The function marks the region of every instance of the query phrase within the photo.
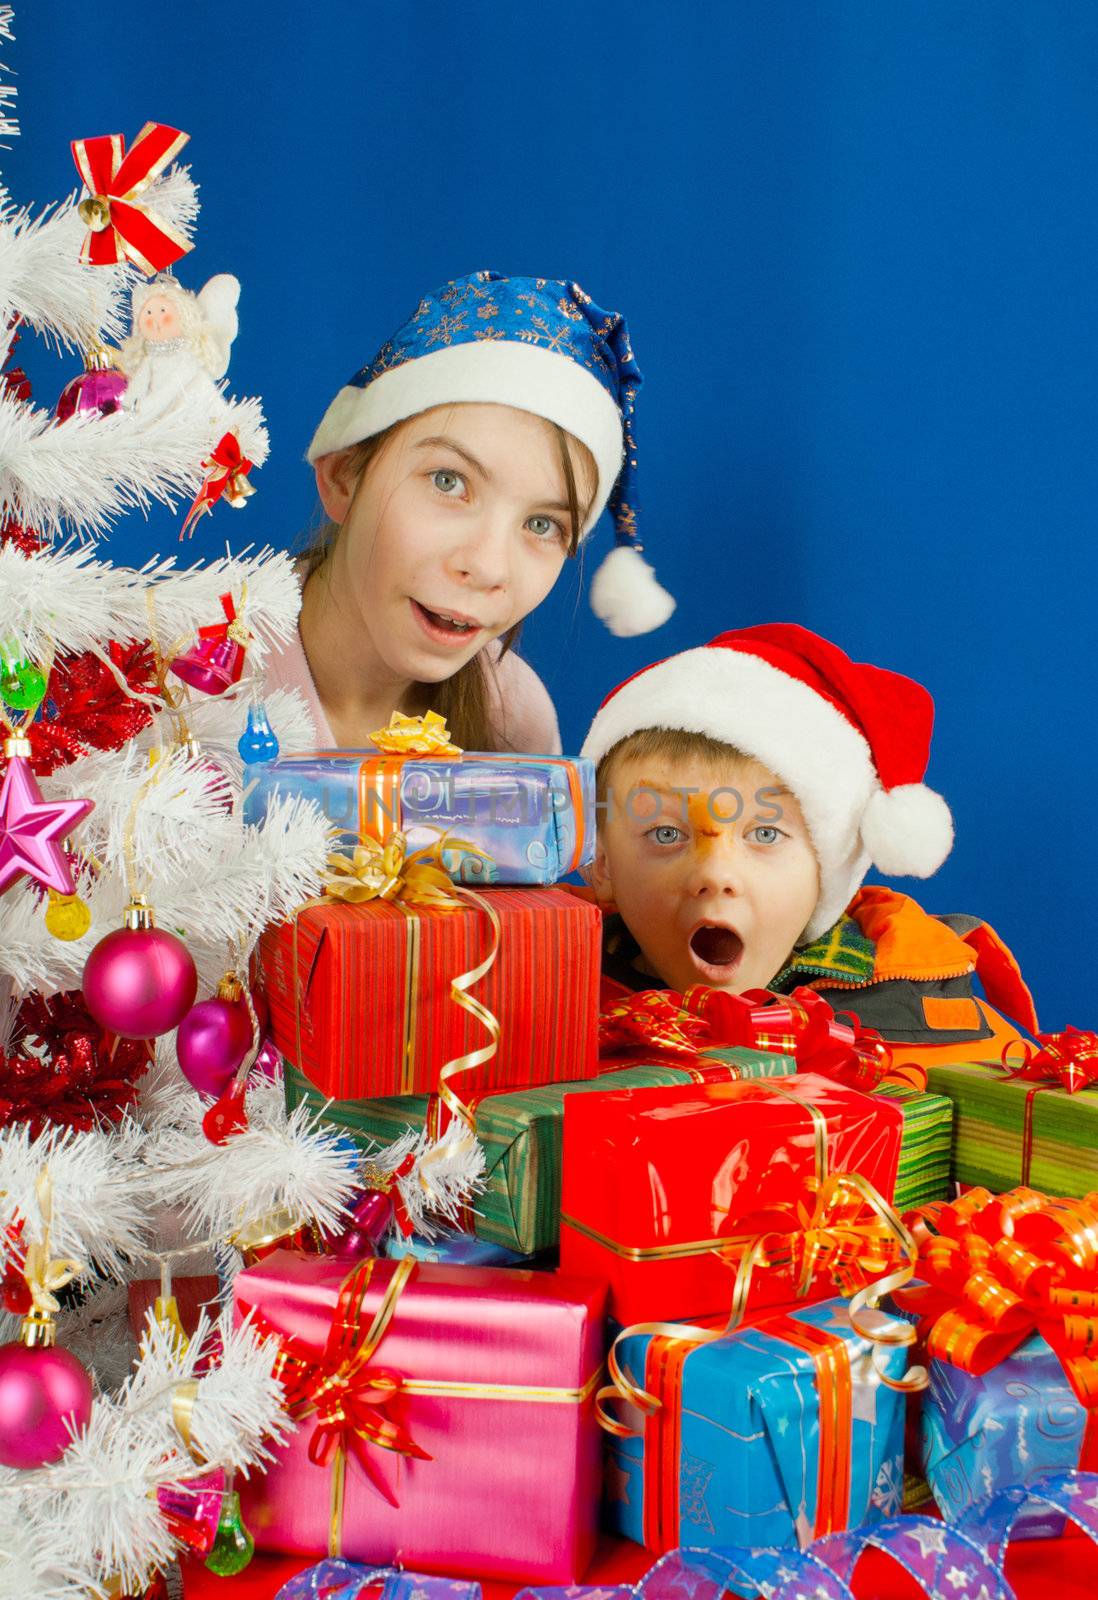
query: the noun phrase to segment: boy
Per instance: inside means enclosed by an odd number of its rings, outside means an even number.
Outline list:
[[[861,884],[871,864],[888,875],[930,876],[953,846],[952,818],[944,800],[924,784],[934,706],[924,687],[898,674],[850,660],[839,648],[798,625],[768,624],[739,630],[646,668],[609,695],[594,719],[582,752],[597,762],[600,804],[599,845],[589,881],[607,912],[604,995],[607,1000],[623,991],[704,984],[737,993],[764,986],[783,993],[803,984],[828,992],[835,1009],[849,1011],[888,1040],[916,1046],[904,1056],[934,1062],[997,1057],[1019,1025],[1036,1032],[1034,1006],[1014,959],[990,928],[971,917],[931,917],[906,895]],[[972,992],[975,973],[990,1001],[1006,1010],[1010,1022]]]

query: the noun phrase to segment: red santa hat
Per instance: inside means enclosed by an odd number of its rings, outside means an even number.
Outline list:
[[[723,633],[706,645],[663,660],[632,676],[605,698],[588,733],[582,753],[597,762],[622,740],[643,729],[663,728],[696,733],[731,745],[771,769],[797,797],[819,860],[820,896],[804,937],[814,939],[836,922],[872,865],[884,874],[928,877],[940,867],[953,845],[953,819],[943,798],[924,784],[933,722],[933,701],[925,687],[895,672],[851,660],[841,648],[794,624],[766,624]]]

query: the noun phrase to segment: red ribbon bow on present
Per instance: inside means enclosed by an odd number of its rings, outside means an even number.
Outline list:
[[[785,997],[760,988],[733,994],[703,986],[692,986],[683,996],[673,991],[644,991],[613,1004],[600,1019],[600,1053],[606,1056],[642,1051],[695,1058],[709,1047],[740,1047],[795,1056],[799,1070],[819,1073],[852,1088],[868,1091],[887,1082],[918,1089],[926,1088],[926,1070],[914,1065],[893,1066],[891,1048],[874,1029],[863,1028],[854,1016],[836,1014],[823,995],[802,985]]]
[[[929,1321],[928,1353],[978,1377],[997,1365],[1034,1332],[1040,1332],[1057,1354],[1077,1396],[1088,1409],[1098,1405],[1098,1192],[1081,1199],[1051,1199],[1036,1191],[1021,1187],[997,1197],[978,1187],[951,1204],[939,1203],[918,1209],[911,1219],[920,1252],[919,1272],[929,1287],[911,1292],[909,1303]]]
[[[80,175],[89,192],[79,205],[79,214],[89,228],[81,253],[81,261],[94,265],[115,265],[127,257],[149,276],[164,270],[193,247],[189,240],[136,199],[177,155],[190,136],[163,124],[147,122],[127,154],[121,134],[72,141],[72,153]]]
[[[367,1444],[423,1460],[432,1459],[388,1412],[405,1385],[403,1376],[392,1369],[369,1364],[388,1328],[401,1293],[418,1265],[412,1257],[405,1257],[398,1265],[364,1338],[360,1333],[361,1306],[377,1261],[371,1258],[359,1264],[343,1284],[325,1347],[319,1356],[293,1337],[277,1331],[261,1313],[255,1320],[259,1332],[277,1337],[281,1346],[273,1372],[286,1388],[286,1408],[299,1417],[316,1412],[317,1423],[309,1449],[309,1461],[323,1468],[351,1452],[368,1478],[391,1505],[398,1505],[396,1498],[370,1462]]]
[[[211,513],[215,505],[223,496],[233,508],[241,508],[249,497],[257,491],[247,480],[255,463],[244,455],[236,433],[232,429],[223,435],[209,456],[201,464],[208,475],[188,512],[180,531],[180,541],[188,534],[201,515]]]
[[[1038,1034],[1039,1050],[1028,1040],[1018,1039],[1005,1047],[1000,1060],[1012,1077],[1038,1081],[1047,1080],[1072,1094],[1098,1083],[1098,1033],[1079,1030],[1070,1026],[1060,1033]],[[1021,1066],[1012,1068],[1009,1057],[1016,1044],[1022,1047],[1024,1054]]]

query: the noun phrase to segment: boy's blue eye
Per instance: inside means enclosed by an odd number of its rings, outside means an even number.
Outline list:
[[[648,831],[648,836],[658,845],[671,845],[677,843],[683,836],[682,830],[673,825],[665,824],[656,826]]]
[[[775,843],[783,836],[781,830],[771,825],[760,825],[752,830],[752,835],[759,844],[770,845]]]
[[[451,496],[464,487],[464,481],[460,475],[449,469],[440,469],[432,473],[432,481],[436,489],[447,496]]]

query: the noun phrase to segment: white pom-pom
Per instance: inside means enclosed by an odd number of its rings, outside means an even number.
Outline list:
[[[863,843],[877,869],[890,876],[928,877],[938,870],[951,851],[954,835],[952,816],[944,799],[924,784],[905,784],[889,790],[878,789],[871,797],[863,814],[860,831]]]
[[[676,601],[657,581],[653,567],[630,545],[617,545],[599,566],[591,582],[589,599],[592,610],[616,637],[629,637],[649,632],[666,622],[675,609]]]

